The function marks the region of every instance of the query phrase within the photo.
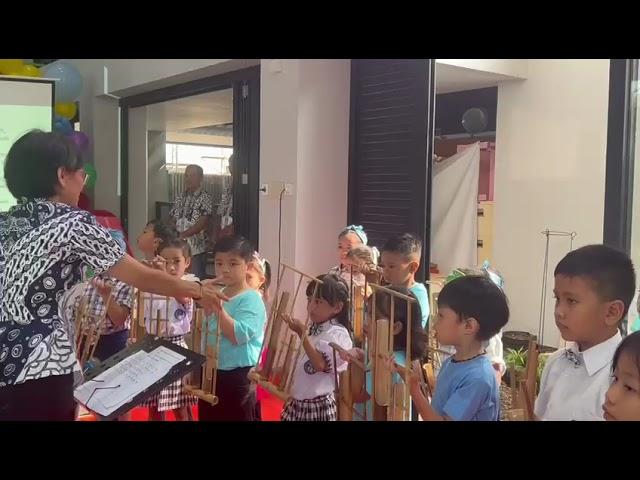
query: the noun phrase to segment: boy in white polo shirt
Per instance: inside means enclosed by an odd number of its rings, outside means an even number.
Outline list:
[[[618,327],[626,314],[635,292],[635,275],[632,262],[626,254],[604,245],[589,245],[568,253],[558,264],[554,272],[555,279],[554,294],[556,299],[555,320],[563,339],[568,342],[567,346],[551,355],[542,374],[540,392],[535,404],[535,416],[541,420],[603,420],[603,404],[611,379],[611,364],[614,352],[622,339]]]

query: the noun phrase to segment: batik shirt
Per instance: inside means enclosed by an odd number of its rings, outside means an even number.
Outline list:
[[[2,295],[0,302],[0,388],[54,375],[71,374],[77,362],[73,346],[73,326],[59,315],[59,304],[65,292],[82,281],[88,268],[98,275],[113,266],[126,254],[106,229],[99,225],[90,213],[64,204],[38,199],[23,202],[0,215],[0,291]]]

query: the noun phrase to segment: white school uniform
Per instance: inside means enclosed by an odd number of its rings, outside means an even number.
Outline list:
[[[193,302],[190,298],[186,304],[182,304],[172,297],[167,297],[146,293],[143,298],[144,302],[144,320],[147,333],[154,335],[158,334],[163,337],[183,336],[190,332],[193,309]],[[160,330],[157,329],[157,323],[158,313],[160,318]]]
[[[186,304],[182,304],[172,297],[167,297],[144,292],[143,296],[144,308],[144,322],[147,333],[155,335],[159,332],[159,336],[166,337],[183,336],[189,333],[193,316],[193,300],[189,298]],[[180,279],[192,281],[197,280],[197,277],[187,274]],[[160,320],[160,329],[158,332],[157,320],[159,314]]]
[[[341,359],[339,355],[335,355],[337,365],[334,365],[333,348],[328,344],[332,342],[347,350],[352,349],[352,342],[348,330],[334,319],[321,324],[312,326],[309,338],[313,346],[322,354],[327,365],[327,369],[321,372],[315,370],[306,353],[302,351],[297,363],[291,393],[292,397],[296,400],[303,400],[316,398],[334,392],[335,388],[335,378],[334,367],[338,373],[346,370],[348,364]]]
[[[617,347],[622,340],[621,334],[617,331],[614,336],[604,342],[579,353],[577,344],[568,342],[566,347],[555,352],[550,356],[545,366],[541,380],[540,392],[535,404],[535,416],[541,420],[604,420],[602,406],[605,400],[605,396],[611,382],[611,369],[612,359]]]
[[[503,354],[502,331],[500,331],[497,335],[493,336],[488,342],[485,348],[486,354],[490,360],[493,365],[498,365],[501,376],[506,372],[506,365]]]

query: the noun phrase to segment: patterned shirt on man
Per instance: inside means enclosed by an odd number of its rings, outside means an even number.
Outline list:
[[[185,191],[185,193],[176,198],[173,207],[170,212],[170,216],[176,219],[176,227],[179,232],[183,232],[190,228],[198,222],[201,217],[212,215],[213,209],[213,200],[210,194],[201,188],[192,194]],[[191,255],[197,255],[206,252],[207,248],[207,237],[206,228],[196,234],[188,238],[187,241],[191,249]]]

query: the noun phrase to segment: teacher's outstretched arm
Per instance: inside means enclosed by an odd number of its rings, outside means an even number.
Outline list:
[[[198,282],[187,281],[171,276],[165,272],[148,267],[126,254],[121,260],[108,270],[108,275],[113,277],[146,292],[173,297],[189,297],[199,301],[205,309],[210,309],[229,299],[217,289],[209,285],[204,285]]]

